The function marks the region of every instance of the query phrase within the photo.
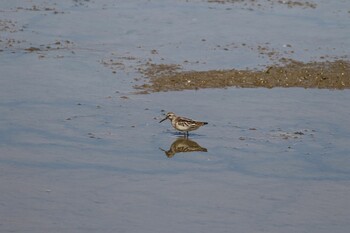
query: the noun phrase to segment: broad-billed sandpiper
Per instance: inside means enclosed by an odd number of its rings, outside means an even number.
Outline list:
[[[167,116],[158,123],[160,123],[168,119],[170,120],[172,125],[175,129],[185,133],[185,134],[188,138],[188,132],[191,131],[195,130],[204,125],[208,124],[207,122],[203,122],[197,121],[187,118],[179,116],[176,116],[173,112],[169,112],[165,115]]]

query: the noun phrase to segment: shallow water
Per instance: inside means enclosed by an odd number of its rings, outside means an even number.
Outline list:
[[[234,64],[243,67],[269,63],[268,59],[240,47],[231,51],[210,49],[219,44],[238,43],[257,44],[269,41],[275,46],[318,38],[317,43],[301,43],[308,51],[301,50],[291,55],[306,60],[326,54],[338,56],[349,54],[350,42],[344,39],[349,28],[346,11],[349,4],[343,0],[332,4],[320,0],[316,9],[283,8],[278,5],[271,9],[247,10],[225,4],[209,4],[204,2],[166,1],[140,1],[142,8],[135,3],[92,2],[86,1],[70,1],[48,5],[66,13],[55,14],[51,11],[11,10],[24,3],[20,1],[1,2],[1,18],[11,19],[26,26],[23,31],[11,32],[2,30],[2,37],[26,40],[7,48],[2,42],[0,56],[0,164],[1,184],[0,205],[0,232],[260,232],[346,232],[350,225],[350,163],[349,159],[350,127],[350,90],[336,91],[292,88],[286,89],[224,89],[159,93],[147,95],[134,95],[132,86],[139,74],[134,70],[137,64],[150,58],[168,63],[180,63],[186,59],[200,63],[184,63],[187,69],[227,68]],[[190,142],[180,139],[168,122],[158,123],[166,110],[210,123],[190,134]],[[122,59],[126,69],[117,69],[114,75],[100,60],[133,55],[136,59]],[[55,42],[66,40],[75,42],[61,49],[50,49],[32,53],[22,50],[29,47],[56,46]],[[263,23],[260,16],[277,25],[269,26],[274,33],[257,38],[255,32]],[[273,31],[287,22],[302,28],[292,33]],[[236,23],[242,30],[234,30],[218,29],[214,26],[227,21]],[[198,146],[208,151],[174,153],[183,148],[192,149]],[[326,25],[337,33],[328,33],[322,28]],[[45,7],[44,2],[36,1],[39,7]],[[33,3],[28,1],[24,7],[31,7]],[[159,55],[149,53],[155,48]],[[252,28],[245,27],[253,22]]]
[[[8,114],[2,105],[3,120],[8,124],[2,126],[1,166],[2,174],[2,208],[4,229],[35,232],[42,231],[92,232],[98,230],[105,232],[114,231],[140,232],[181,231],[227,232],[236,229],[243,231],[295,232],[299,230],[323,232],[329,231],[342,232],[348,227],[349,207],[348,201],[350,172],[349,166],[349,109],[346,105],[350,99],[349,91],[336,91],[292,89],[231,89],[223,90],[190,91],[181,93],[162,93],[143,96],[135,95],[126,100],[114,98],[92,103],[73,103],[69,106],[61,103],[35,103],[17,104],[16,111]],[[170,159],[161,149],[168,150],[180,135],[175,134],[168,122],[158,123],[162,116],[160,110],[170,106],[197,119],[207,120],[210,124],[189,135],[190,139],[205,148],[208,152],[175,153]],[[7,102],[7,107],[16,104]],[[37,109],[44,109],[45,115]],[[193,102],[188,106],[188,99]]]

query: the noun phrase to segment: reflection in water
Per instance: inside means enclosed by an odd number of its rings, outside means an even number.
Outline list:
[[[187,138],[181,137],[179,138],[177,138],[171,145],[169,150],[167,150],[167,151],[161,148],[158,149],[160,149],[163,151],[164,151],[168,158],[172,158],[176,153],[185,152],[207,152],[207,149],[202,147],[196,142]]]

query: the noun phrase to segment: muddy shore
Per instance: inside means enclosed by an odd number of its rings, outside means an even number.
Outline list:
[[[231,87],[252,88],[265,87],[263,88],[284,87],[296,87],[309,88],[332,89],[350,89],[350,65],[349,61],[341,60],[321,62],[311,62],[305,63],[292,60],[287,60],[285,65],[275,65],[267,67],[265,70],[235,70],[237,69],[227,70],[193,71],[185,72],[179,71],[180,65],[162,65],[148,64],[142,72],[146,78],[146,84],[135,86],[135,88],[140,90],[140,93],[189,90],[207,88],[224,88]]]

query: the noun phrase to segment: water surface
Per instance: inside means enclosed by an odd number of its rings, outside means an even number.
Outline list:
[[[350,129],[349,90],[337,91],[306,89],[215,89],[135,95],[132,87],[140,76],[135,68],[149,59],[166,63],[183,63],[185,69],[202,70],[265,65],[271,61],[248,48],[269,42],[271,47],[281,48],[288,43],[297,48],[292,57],[307,60],[323,55],[338,56],[349,54],[348,25],[348,3],[344,1],[316,1],[317,9],[288,8],[277,5],[272,8],[258,8],[252,11],[236,5],[221,4],[193,1],[160,1],[116,2],[68,1],[8,1],[0,3],[1,19],[14,21],[13,30],[2,29],[0,60],[0,186],[0,228],[2,232],[260,232],[346,232],[350,225],[350,177],[349,144]],[[192,143],[182,142],[183,146],[193,147],[196,143],[208,152],[176,152],[169,158],[165,153],[182,136],[175,133],[168,122],[158,123],[166,110],[210,123],[189,135]],[[114,69],[103,65],[104,58],[123,62],[124,69]],[[232,43],[250,45],[233,48]],[[218,49],[217,45],[228,46],[229,50]],[[31,47],[39,48],[39,51],[27,51]],[[33,4],[41,10],[33,10]]]

